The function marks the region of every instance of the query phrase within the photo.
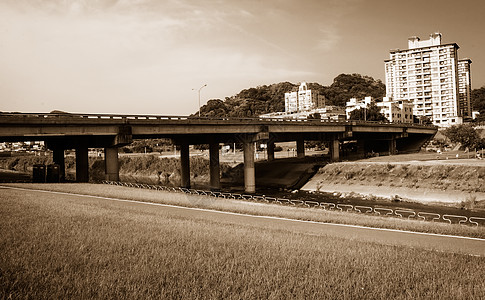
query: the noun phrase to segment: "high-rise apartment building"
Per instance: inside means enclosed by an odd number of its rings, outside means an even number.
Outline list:
[[[390,59],[385,61],[386,83],[386,96],[398,101],[408,101],[414,105],[414,115],[419,116],[429,117],[436,126],[448,126],[463,123],[463,117],[471,116],[470,97],[470,59],[458,61],[458,53],[459,46],[455,43],[442,44],[440,33],[430,34],[430,39],[421,41],[419,37],[412,37],[408,39],[408,50],[390,50]]]
[[[461,109],[461,113],[463,117],[472,118],[471,97],[471,77],[470,66],[472,62],[471,59],[465,58],[467,59],[460,59],[458,62],[458,74],[459,82],[458,86],[459,106]]]

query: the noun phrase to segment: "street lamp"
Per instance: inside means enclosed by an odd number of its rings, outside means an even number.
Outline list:
[[[198,91],[198,104],[199,106],[198,115],[200,119],[200,112],[201,108],[200,99],[200,93],[201,89],[207,86],[207,84],[205,84],[199,88]],[[194,90],[196,89],[191,89]]]

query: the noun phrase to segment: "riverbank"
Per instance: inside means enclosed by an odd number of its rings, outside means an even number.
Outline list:
[[[485,161],[474,159],[457,159],[422,161],[415,160],[409,161],[392,161],[392,157],[387,162],[382,160],[375,161],[371,160],[365,160],[353,162],[344,162],[329,164],[322,168],[318,172],[308,183],[303,186],[302,191],[312,191],[346,193],[355,193],[367,196],[385,197],[402,201],[410,201],[426,203],[454,204],[473,207],[485,207]]]

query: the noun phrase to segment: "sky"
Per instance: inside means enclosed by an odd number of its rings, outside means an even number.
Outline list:
[[[389,58],[389,49],[407,49],[407,37],[418,36],[425,41],[432,32],[441,32],[443,43],[457,43],[460,47],[458,57],[472,59],[472,88],[485,87],[485,17],[485,3],[481,0],[398,0],[101,0],[0,0],[0,112],[47,112],[58,110],[75,113],[95,113],[161,115],[187,115],[198,111],[199,88],[202,105],[210,99],[222,99],[235,95],[243,89],[286,81],[297,83],[304,81],[330,85],[335,77],[342,73],[357,73],[385,81],[384,60]]]

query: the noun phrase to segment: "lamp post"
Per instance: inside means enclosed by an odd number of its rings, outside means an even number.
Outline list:
[[[207,86],[207,84],[205,84],[199,88],[198,91],[198,104],[199,106],[198,115],[200,119],[200,112],[201,108],[200,99],[200,93],[201,89]],[[196,89],[191,89],[194,90]]]

